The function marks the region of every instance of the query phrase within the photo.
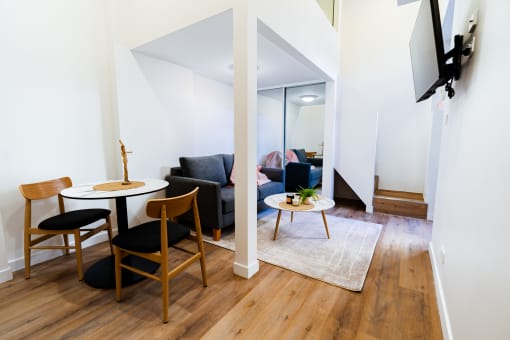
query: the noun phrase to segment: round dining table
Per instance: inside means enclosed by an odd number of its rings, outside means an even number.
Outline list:
[[[87,200],[110,199],[115,199],[118,233],[122,233],[128,230],[127,201],[127,197],[143,195],[156,192],[165,189],[169,184],[167,181],[159,179],[143,179],[135,181],[138,183],[143,182],[141,186],[130,188],[126,184],[126,189],[116,190],[97,190],[93,188],[100,184],[102,185],[106,182],[79,185],[64,189],[60,193],[63,197],[71,199]],[[95,263],[85,271],[84,281],[91,286],[97,288],[115,288],[115,277],[114,256],[111,255]],[[153,273],[159,268],[159,264],[134,256],[128,256],[123,259],[123,262],[140,269]],[[130,271],[124,270],[122,273],[122,286],[127,286],[146,278]],[[108,181],[105,183],[110,183],[119,182],[119,179],[115,181]]]

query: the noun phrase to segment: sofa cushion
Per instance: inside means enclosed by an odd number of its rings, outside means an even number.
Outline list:
[[[224,165],[225,172],[227,180],[230,178],[231,173],[233,169],[234,161],[234,155],[232,154],[222,154]]]
[[[221,191],[220,196],[221,194],[222,212],[223,214],[231,212],[233,212],[235,203],[234,202],[234,193],[235,189],[234,186],[229,186],[222,187]]]
[[[257,194],[257,200],[262,200],[268,196],[270,195],[284,192],[284,190],[283,183],[281,182],[272,181],[272,182],[267,183],[258,187]]]
[[[223,156],[221,155],[210,155],[212,156],[192,157],[180,157],[179,159],[183,174],[182,176],[211,181],[219,182],[221,186],[225,186],[227,183],[227,179],[225,171]]]
[[[307,159],[305,149],[293,149],[300,163],[301,162],[307,162]]]

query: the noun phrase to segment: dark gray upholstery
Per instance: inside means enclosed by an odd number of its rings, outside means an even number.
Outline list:
[[[223,182],[211,180],[212,175],[202,173],[208,169],[208,165],[213,164],[216,168],[218,156],[222,158],[223,170],[228,183],[234,162],[234,154],[222,154],[217,155],[198,157],[180,157],[181,167],[175,167],[171,168],[170,175],[165,178],[169,183],[166,193],[168,198],[184,194],[192,190],[198,186],[199,190],[197,198],[201,224],[203,227],[220,229],[234,224],[235,210],[234,197],[235,187],[231,184]],[[257,194],[257,209],[260,210],[267,208],[263,202],[264,198],[272,194],[284,192],[283,177],[283,169],[278,169],[262,168],[261,172],[266,174],[271,181],[258,187]],[[178,220],[191,224],[193,223],[192,215],[188,212]],[[192,167],[197,166],[200,170],[201,178],[193,178],[188,174],[197,172]],[[212,172],[219,172],[215,167]],[[208,158],[215,158],[214,162]],[[187,169],[183,169],[185,162]]]
[[[213,156],[197,157],[180,157],[179,160],[184,176],[194,178],[218,182],[219,182],[222,187],[228,183],[225,171],[224,159],[222,155],[211,155]]]

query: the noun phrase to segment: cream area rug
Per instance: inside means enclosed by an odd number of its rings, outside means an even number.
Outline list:
[[[361,291],[365,280],[382,226],[378,224],[326,215],[331,239],[327,238],[321,214],[314,212],[304,212],[294,213],[293,223],[290,222],[290,212],[283,211],[280,222],[277,239],[273,240],[276,217],[276,211],[268,214],[259,214],[258,223],[258,258],[262,261],[338,286],[353,291]],[[204,241],[235,251],[235,237],[233,232],[224,234],[221,240],[216,242],[209,237],[204,236]]]

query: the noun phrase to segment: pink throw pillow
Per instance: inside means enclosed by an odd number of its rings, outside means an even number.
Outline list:
[[[293,151],[289,149],[289,150],[286,151],[286,164],[290,162],[299,162],[299,160],[297,156],[294,151]]]
[[[271,182],[271,180],[264,174],[260,172],[260,170],[262,167],[261,165],[257,165],[257,186],[260,186],[267,183]],[[230,180],[232,184],[235,184],[235,161],[231,172]]]

